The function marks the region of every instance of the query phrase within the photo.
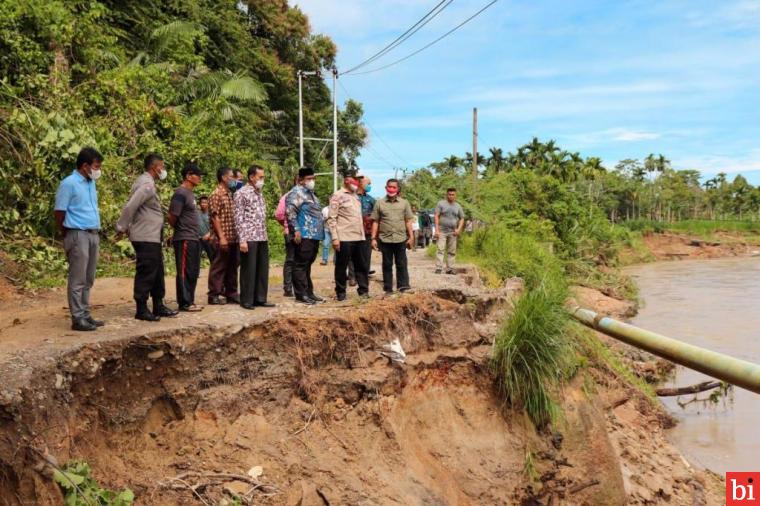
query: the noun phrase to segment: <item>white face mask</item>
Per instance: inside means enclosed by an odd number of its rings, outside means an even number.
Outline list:
[[[90,173],[90,179],[94,181],[95,181],[101,177],[102,173],[101,169],[92,169]]]
[[[306,182],[304,186],[308,189],[310,190],[314,190],[315,186],[315,182],[314,180],[310,180]]]
[[[168,174],[166,170],[167,169],[162,169],[158,176],[159,180],[163,180],[162,181],[166,179]]]
[[[261,190],[263,188],[264,184],[264,179],[259,179],[261,180],[256,181],[255,185],[254,185],[257,190]]]

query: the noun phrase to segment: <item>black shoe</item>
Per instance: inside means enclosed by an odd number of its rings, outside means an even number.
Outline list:
[[[296,296],[295,298],[297,302],[298,302],[305,305],[314,305],[318,302],[313,299],[307,296],[305,297],[300,297]]]
[[[309,298],[316,302],[325,302],[325,299],[320,296],[313,293],[309,294],[308,293],[308,298]]]
[[[135,319],[145,321],[151,322],[155,322],[160,321],[160,317],[151,312],[147,310],[142,311],[138,311],[135,315]]]
[[[446,272],[446,274],[450,274],[451,275],[456,274],[456,271],[453,269],[447,269]]]
[[[158,306],[154,305],[153,315],[160,317],[175,317],[179,314],[178,311],[172,309],[162,304],[158,305]]]
[[[217,295],[215,296],[209,296],[208,299],[208,304],[211,305],[223,305],[227,303],[219,296]]]
[[[339,301],[345,301],[347,297],[345,293],[344,295],[343,293],[341,294],[337,294],[336,298],[338,302]]]
[[[231,297],[226,297],[226,303],[229,304],[240,304],[240,300],[238,296],[229,296]]]
[[[438,268],[435,270],[435,274],[440,274],[442,273],[442,269]]]
[[[254,306],[268,308],[273,308],[277,306],[273,303],[265,302],[261,303],[254,303]]]
[[[98,328],[94,324],[90,323],[87,318],[72,319],[72,330],[79,331],[94,331]]]
[[[245,303],[247,304],[240,304],[240,306],[244,309],[249,310],[253,310],[255,309],[255,305],[249,304]]]
[[[283,296],[287,298],[295,297],[292,291],[290,290],[285,290]]]
[[[408,292],[412,289],[410,288],[412,287],[406,286],[398,289],[399,292],[404,293]]]
[[[368,272],[368,276],[369,274],[370,276],[375,274],[377,272],[374,270],[369,270]]]
[[[103,327],[105,324],[105,322],[100,320],[96,320],[91,316],[89,316],[85,318],[88,322],[96,327]]]

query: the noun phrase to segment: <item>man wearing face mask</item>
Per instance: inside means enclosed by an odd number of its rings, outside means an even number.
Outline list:
[[[399,181],[395,179],[389,179],[386,184],[386,197],[378,200],[375,205],[372,216],[373,220],[372,231],[372,249],[380,250],[382,254],[383,282],[385,292],[389,294],[393,292],[393,268],[394,262],[396,267],[396,283],[399,291],[404,292],[410,289],[406,250],[412,248],[413,234],[412,225],[413,215],[409,202],[399,196]]]
[[[357,194],[361,203],[363,224],[365,235],[365,239],[362,249],[364,263],[370,276],[375,273],[371,268],[371,257],[372,249],[371,245],[372,229],[372,213],[376,200],[370,194],[372,186],[370,176],[358,175],[356,177],[359,183],[359,187]],[[354,286],[356,282],[354,265],[354,261],[349,261],[348,272],[349,285]]]
[[[265,173],[262,167],[253,164],[248,171],[248,184],[236,192],[234,197],[236,230],[238,235],[241,256],[240,275],[240,304],[244,309],[253,310],[256,306],[270,308],[276,305],[267,302],[268,288],[269,260],[268,242],[266,218],[266,204],[262,190],[264,185]]]
[[[105,324],[93,318],[90,311],[89,294],[94,283],[99,249],[99,239],[100,221],[96,183],[101,174],[102,155],[94,148],[86,147],[79,152],[76,162],[76,170],[62,181],[56,194],[54,213],[56,223],[63,236],[63,243],[69,267],[67,288],[68,304],[72,319],[72,329],[78,331],[93,331]]]
[[[367,297],[369,289],[367,268],[363,252],[363,248],[365,237],[362,216],[362,206],[357,194],[359,187],[358,182],[354,177],[346,176],[344,180],[344,187],[333,195],[330,200],[327,223],[332,239],[332,246],[336,252],[335,275],[336,294],[337,300],[342,301],[346,299],[347,268],[349,260],[353,261],[359,297]]]
[[[133,295],[137,306],[135,319],[152,322],[159,321],[161,317],[172,317],[177,315],[176,311],[170,309],[163,304],[165,293],[165,274],[162,250],[162,242],[164,218],[160,200],[157,191],[155,181],[166,179],[167,175],[163,159],[159,154],[151,153],[144,160],[144,173],[137,178],[131,189],[130,197],[123,209],[120,217],[116,224],[116,228],[119,233],[127,233],[135,251],[136,267]],[[153,311],[149,311],[147,302],[150,295],[153,301]]]
[[[233,171],[228,167],[222,167],[217,170],[217,177],[218,185],[209,197],[209,213],[213,234],[216,239],[217,252],[211,264],[208,279],[208,303],[214,305],[229,303],[240,304],[238,293],[238,271],[240,256],[237,233],[235,227],[233,192],[238,182],[233,176]],[[226,300],[221,299],[222,294]]]
[[[182,171],[183,183],[176,189],[169,206],[168,222],[174,229],[173,244],[175,252],[177,302],[181,311],[197,312],[202,310],[202,306],[197,306],[194,301],[196,285],[200,270],[199,218],[197,210],[193,191],[201,182],[203,172],[195,163],[187,163]]]
[[[236,181],[235,185],[236,186],[232,189],[233,193],[242,188],[245,184],[245,179],[243,173],[244,172],[239,169],[234,169],[233,172],[233,176]]]
[[[298,175],[298,184],[291,190],[286,199],[286,213],[289,232],[292,236],[295,247],[293,273],[293,285],[296,301],[306,305],[313,305],[325,299],[315,294],[311,274],[311,267],[317,256],[320,242],[324,237],[324,221],[322,213],[322,207],[314,192],[315,182],[315,176],[313,168],[300,168]]]

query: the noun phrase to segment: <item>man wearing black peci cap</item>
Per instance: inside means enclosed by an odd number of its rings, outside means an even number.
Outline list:
[[[298,184],[291,190],[286,199],[286,214],[289,232],[295,246],[293,273],[293,286],[296,300],[303,304],[312,305],[318,302],[324,302],[323,298],[315,294],[311,274],[311,267],[318,254],[319,246],[324,237],[324,220],[322,212],[322,207],[314,192],[315,176],[313,169],[309,168],[300,168],[298,175]]]
[[[203,173],[195,163],[187,163],[182,171],[183,182],[175,191],[169,206],[168,222],[174,229],[173,243],[175,252],[176,268],[176,286],[177,300],[180,310],[193,312],[202,310],[202,306],[197,306],[194,302],[195,290],[200,270],[199,218],[195,203],[193,189],[200,184]]]

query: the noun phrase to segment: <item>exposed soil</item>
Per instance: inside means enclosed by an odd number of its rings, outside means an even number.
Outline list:
[[[741,235],[724,232],[717,232],[714,240],[705,240],[687,235],[667,232],[668,233],[656,233],[645,235],[643,239],[645,246],[657,260],[700,259],[721,258],[735,256],[746,256],[758,253],[758,247],[747,244]]]
[[[252,314],[227,305],[152,326],[131,320],[129,280],[99,281],[94,294],[110,324],[104,331],[70,336],[60,291],[25,307],[38,313],[47,334],[35,331],[35,319],[26,319],[0,338],[0,504],[62,504],[61,492],[50,480],[51,461],[62,463],[74,458],[86,459],[100,483],[112,489],[132,488],[139,505],[217,504],[234,494],[251,503],[303,505],[344,504],[526,504],[535,505],[720,504],[722,487],[716,477],[691,468],[662,435],[669,422],[663,411],[603,364],[589,363],[562,393],[564,420],[558,426],[537,432],[524,415],[506,408],[494,393],[488,358],[496,330],[520,284],[512,281],[505,290],[484,290],[475,271],[466,268],[459,276],[433,276],[431,261],[420,252],[412,255],[412,280],[419,293],[361,303],[356,300],[304,309],[283,303],[276,310]],[[380,352],[392,340],[398,338],[407,355],[405,364],[394,364]],[[326,294],[329,269],[320,269],[317,283]],[[254,478],[247,473],[258,466],[263,473]],[[0,317],[10,319],[10,307]]]

